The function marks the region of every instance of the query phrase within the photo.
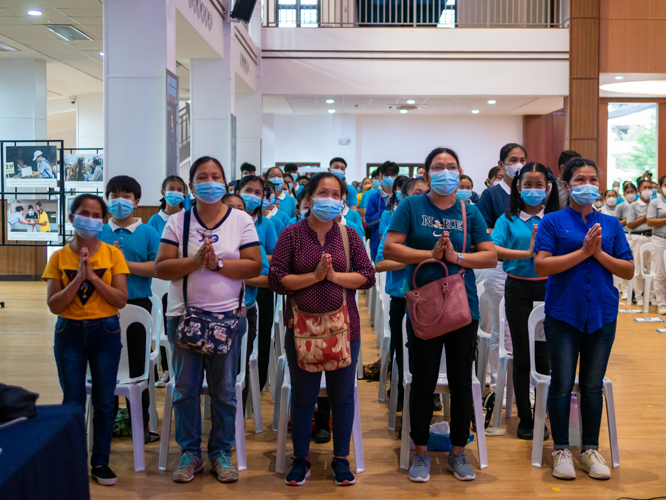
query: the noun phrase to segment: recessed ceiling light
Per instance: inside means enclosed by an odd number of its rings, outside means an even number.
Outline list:
[[[40,16],[42,15],[42,11],[38,10],[29,10],[27,13],[28,16]]]
[[[619,80],[623,80],[624,78],[623,76],[619,75],[614,77],[616,78],[614,79]]]
[[[497,101],[493,99],[489,100],[486,102],[491,105],[493,105],[497,103]]]
[[[325,102],[328,104],[333,104],[335,102],[334,99],[327,99]]]
[[[104,56],[104,52],[99,52],[99,56],[103,57]]]
[[[474,114],[479,114],[480,112],[480,110],[476,109],[475,109],[471,111],[473,115]]]
[[[408,99],[406,102],[406,104],[411,105],[413,105],[417,102],[413,99]]]
[[[328,113],[333,114],[337,111],[333,109],[329,109],[328,112]]]
[[[666,80],[651,80],[649,81],[625,82],[600,85],[601,90],[613,92],[634,94],[655,96],[666,96]]]
[[[409,111],[405,109],[401,109],[400,112],[402,114],[407,114],[408,112]]]

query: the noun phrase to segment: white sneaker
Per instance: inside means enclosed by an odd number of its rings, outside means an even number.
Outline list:
[[[662,315],[666,315],[666,306],[659,306],[658,310],[658,314]]]
[[[169,382],[170,378],[169,371],[165,370],[155,384],[155,387],[162,388],[166,387],[166,384]]]
[[[565,449],[563,450],[557,450],[552,453],[553,457],[553,476],[560,479],[575,479],[576,476],[573,461],[572,455],[569,449]]]
[[[644,301],[642,297],[638,298],[636,298],[636,305],[640,307],[643,307],[644,303]]]
[[[597,450],[585,450],[580,456],[578,468],[588,473],[590,477],[597,479],[610,479],[610,470],[603,457],[599,454]]]

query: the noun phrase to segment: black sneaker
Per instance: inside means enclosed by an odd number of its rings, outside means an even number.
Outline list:
[[[355,479],[353,475],[350,470],[349,460],[338,458],[334,458],[331,465],[334,478],[335,478],[335,484],[339,486],[344,486],[351,485],[355,484]]]
[[[287,485],[298,486],[305,484],[306,478],[310,476],[310,472],[311,462],[306,458],[294,458],[291,466],[291,470],[284,480]]]
[[[315,443],[322,444],[330,442],[331,438],[331,435],[330,430],[324,429],[317,429],[315,435]]]
[[[441,401],[439,394],[434,394],[433,399],[433,411],[442,411],[443,409]]]
[[[115,485],[117,481],[117,477],[115,473],[106,465],[91,468],[91,477],[95,480],[100,484],[106,486],[110,486]]]

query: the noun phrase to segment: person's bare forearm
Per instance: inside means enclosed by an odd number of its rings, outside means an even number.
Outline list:
[[[666,218],[649,218],[645,221],[649,227],[660,227],[666,224]]]
[[[195,261],[193,257],[189,257],[185,258],[181,258],[165,259],[161,261],[155,261],[154,267],[155,271],[155,277],[168,281],[174,281],[182,278],[185,276],[190,274],[197,269],[201,269],[202,264]]]
[[[285,276],[281,279],[281,283],[288,289],[291,291],[297,291],[308,287],[322,281],[317,279],[314,272],[310,273],[297,275],[298,274],[290,274]]]
[[[257,276],[259,277],[244,280],[246,285],[251,286],[263,288],[267,288],[268,286],[268,277],[264,275]]]
[[[47,304],[51,312],[57,315],[67,308],[75,297],[83,281],[83,280],[77,277],[60,291],[55,293],[48,299]]]
[[[140,262],[136,262],[126,261],[129,271],[133,275],[144,277],[155,277],[155,261]]]
[[[384,250],[384,255],[387,260],[389,260],[405,264],[418,264],[424,261],[432,258],[432,252],[428,250],[419,250],[411,248],[403,244],[395,243],[391,243],[389,244],[385,243]]]
[[[613,274],[623,279],[628,280],[632,279],[634,275],[634,265],[633,260],[629,261],[616,258],[603,251],[602,251],[594,256],[603,267]]]
[[[220,274],[230,279],[239,280],[244,280],[254,278],[260,275],[262,265],[260,260],[258,261],[251,259],[242,259],[223,259],[224,265],[218,272]]]
[[[557,256],[541,256],[537,255],[535,259],[535,273],[540,277],[545,277],[564,272],[574,267],[584,261],[588,256],[580,249],[565,255]]]
[[[375,268],[378,273],[386,272],[395,271],[406,269],[406,264],[394,261],[388,260],[383,260],[375,263]]]
[[[521,250],[509,249],[495,245],[496,250],[498,258],[504,260],[515,260],[528,259],[534,256],[534,253],[527,250]]]
[[[95,278],[90,282],[95,286],[95,290],[101,294],[102,298],[111,305],[121,310],[127,304],[128,296],[128,292],[125,290],[121,290],[107,284],[100,278],[95,275]]]
[[[348,272],[346,273],[335,273],[333,277],[329,281],[343,288],[354,290],[359,288],[367,282],[367,278],[359,273],[353,272]]]

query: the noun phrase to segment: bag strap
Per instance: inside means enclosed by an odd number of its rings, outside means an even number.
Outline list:
[[[460,201],[461,207],[461,211],[463,227],[463,243],[461,253],[465,253],[466,249],[467,237],[467,227],[466,204],[462,201]],[[461,267],[459,273],[463,273],[465,269]]]
[[[343,243],[345,253],[346,261],[346,272],[348,273],[350,270],[350,251],[348,231],[347,227],[342,225],[338,223]],[[347,302],[346,301],[347,289],[343,287],[343,303]]]
[[[184,216],[183,235],[183,258],[187,258],[188,254],[188,244],[190,227],[191,217],[191,208],[185,212]],[[185,275],[183,279],[183,297],[184,305],[187,306],[187,293],[188,275]]]

